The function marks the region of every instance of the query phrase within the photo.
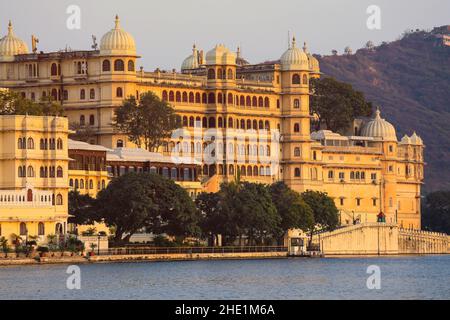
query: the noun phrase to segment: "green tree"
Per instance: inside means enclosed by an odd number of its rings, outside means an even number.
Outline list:
[[[202,231],[202,235],[206,237],[210,237],[212,241],[210,242],[214,245],[217,241],[218,234],[223,234],[224,231],[223,228],[228,223],[227,218],[223,213],[220,206],[221,202],[221,197],[220,193],[208,193],[204,192],[197,196],[195,203],[201,215],[200,227]]]
[[[310,234],[310,241],[311,243],[314,232],[318,230],[325,230],[329,231],[333,230],[337,227],[339,223],[338,210],[332,198],[329,197],[326,193],[322,192],[308,190],[308,191],[302,193],[301,195],[303,199],[311,209],[314,217],[307,229]]]
[[[436,232],[440,232],[450,234],[450,191],[437,191],[428,194],[426,198],[422,207],[422,224],[424,229]]]
[[[95,138],[97,132],[96,132],[95,128],[89,125],[82,125],[78,122],[73,122],[69,124],[69,128],[75,133],[70,133],[69,136],[71,139],[84,142],[90,142],[92,138]]]
[[[300,194],[291,189],[283,182],[276,182],[269,187],[273,202],[281,219],[280,227],[282,232],[278,237],[280,242],[285,232],[286,232],[290,229],[296,229],[307,230],[314,223],[314,218],[312,210],[309,206],[303,199]]]
[[[366,101],[364,94],[362,92],[354,90],[350,84],[340,82],[330,77],[323,77],[325,78],[311,80],[311,90],[312,94],[310,104],[311,111],[317,114],[319,120],[319,124],[325,124],[328,129],[337,132],[342,132],[350,126],[352,121],[357,117],[362,116],[370,116],[372,112],[372,103]]]
[[[133,96],[124,101],[123,105],[115,110],[115,116],[114,125],[120,131],[128,135],[128,138],[137,145],[151,151],[155,151],[171,136],[172,131],[180,127],[180,124],[173,108],[166,102],[160,100],[158,96],[151,92],[147,92],[141,96],[138,102]]]
[[[68,197],[68,210],[71,217],[69,217],[69,223],[82,224],[91,224],[102,219],[97,213],[95,206],[95,199],[87,195],[82,195],[77,191],[70,191]]]
[[[54,101],[49,97],[42,98],[41,101],[37,102],[24,98],[19,94],[15,92],[6,90],[0,90],[0,115],[22,115],[51,116],[62,116],[64,112],[60,104]]]
[[[116,229],[115,242],[127,242],[132,235],[140,230],[157,233],[166,232],[171,235],[180,236],[197,235],[199,231],[197,224],[199,217],[193,203],[186,191],[172,181],[159,175],[150,173],[128,173],[111,181],[107,188],[101,191],[97,196],[96,209],[105,222]]]

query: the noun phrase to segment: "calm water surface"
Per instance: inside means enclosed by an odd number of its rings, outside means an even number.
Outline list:
[[[442,256],[417,256],[413,257],[316,259],[298,258],[275,260],[252,260],[169,262],[96,264],[81,264],[81,290],[68,290],[66,286],[68,265],[24,266],[0,267],[0,299],[450,299],[450,254]],[[381,270],[381,290],[367,290],[366,282],[369,275],[366,271],[369,265],[378,265]]]

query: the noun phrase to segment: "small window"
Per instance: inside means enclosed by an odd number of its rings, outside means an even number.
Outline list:
[[[109,60],[104,60],[102,64],[102,68],[103,72],[107,72],[111,71],[111,64]]]
[[[292,84],[300,84],[300,76],[298,74],[294,74],[292,77]]]
[[[295,147],[294,152],[294,156],[296,157],[300,157],[300,154],[301,152],[299,147]]]
[[[133,60],[129,60],[128,63],[128,71],[132,72],[135,71],[135,64]]]
[[[372,200],[373,206],[377,206],[377,199],[373,198]]]
[[[294,107],[295,109],[299,109],[300,107],[300,100],[299,99],[295,99],[294,102]]]
[[[80,121],[79,121],[81,126],[84,126],[85,124],[85,116],[83,115],[80,116]]]
[[[295,168],[294,172],[294,176],[296,177],[300,177],[301,174],[300,169],[301,168]]]
[[[38,228],[38,236],[44,236],[45,234],[45,228],[44,223],[40,222],[39,221]]]
[[[294,131],[295,133],[299,133],[300,131],[300,125],[297,123],[295,123],[294,126]]]
[[[343,206],[344,204],[344,198],[340,198],[340,205]]]
[[[124,147],[124,143],[123,140],[119,140],[121,139],[117,140],[116,145],[117,148],[122,148]]]
[[[120,87],[119,86],[116,90],[116,97],[120,97],[119,98],[123,97],[123,89]]]
[[[90,115],[89,118],[89,125],[91,126],[95,125],[95,117],[94,115]]]
[[[95,99],[95,89],[91,89],[90,92],[90,98],[91,100]]]
[[[361,205],[361,199],[357,198],[356,201],[356,205],[359,206]]]
[[[124,65],[124,61],[120,59],[116,59],[118,60],[115,60],[114,65],[114,71],[125,71]]]
[[[328,179],[332,180],[334,177],[334,171],[330,170],[329,172],[328,170]]]
[[[86,93],[84,89],[81,89],[80,94],[80,100],[85,100],[86,98]]]

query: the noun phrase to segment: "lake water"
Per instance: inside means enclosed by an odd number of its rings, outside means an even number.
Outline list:
[[[335,258],[317,259],[299,258],[268,260],[235,260],[213,261],[163,262],[123,263],[103,264],[85,264],[79,265],[81,272],[81,290],[67,290],[67,265],[20,266],[0,267],[0,299],[450,299],[450,254],[440,256],[418,256],[375,258]],[[366,272],[370,265],[379,266],[381,273],[381,289],[368,290],[366,283],[369,276]]]

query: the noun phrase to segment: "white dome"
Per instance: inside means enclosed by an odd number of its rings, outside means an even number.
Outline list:
[[[309,70],[309,64],[308,57],[304,51],[296,47],[296,43],[295,38],[292,39],[292,46],[288,50],[284,52],[280,59],[281,66],[282,70]]]
[[[115,28],[111,30],[102,37],[100,44],[100,55],[129,55],[136,56],[136,51],[135,40],[129,33],[120,28],[120,21],[118,16],[116,16],[115,23]]]
[[[423,140],[415,133],[417,132],[414,132],[410,139],[411,140],[411,144],[418,145],[423,145]]]
[[[305,41],[304,45],[303,50],[306,54],[308,58],[308,60],[309,70],[310,70],[315,73],[320,73],[319,61],[313,55],[309,53],[306,43]]]
[[[364,127],[362,128],[361,135],[370,137],[381,138],[387,141],[397,141],[396,133],[395,129],[393,125],[387,121],[381,118],[379,109],[377,108],[375,118],[366,123]]]
[[[25,42],[19,38],[15,36],[12,26],[12,22],[9,22],[8,29],[8,34],[0,40],[0,61],[9,61],[13,60],[15,55],[24,54],[28,54],[28,48]]]
[[[182,72],[184,70],[190,70],[199,68],[198,54],[198,50],[196,48],[195,43],[193,47],[193,51],[192,55],[188,56],[183,62],[181,68]]]
[[[228,48],[221,44],[215,46],[215,48],[207,52],[206,57],[206,64],[209,65],[236,65],[236,55],[228,49]]]

